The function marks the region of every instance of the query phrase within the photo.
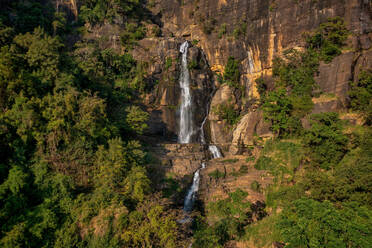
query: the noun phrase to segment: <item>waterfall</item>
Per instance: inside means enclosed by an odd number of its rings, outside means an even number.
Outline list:
[[[193,179],[193,183],[191,187],[188,192],[184,201],[184,211],[189,212],[193,209],[193,205],[195,201],[196,197],[196,193],[198,192],[200,179],[200,174],[199,176],[200,169],[198,169],[195,173]]]
[[[187,40],[180,46],[180,51],[182,54],[181,69],[181,73],[179,82],[181,89],[181,95],[180,118],[179,132],[178,141],[179,143],[184,144],[190,143],[193,132],[192,113],[192,101],[190,89],[190,76],[188,68],[187,59],[187,53],[189,44]]]
[[[221,158],[222,156],[221,152],[220,151],[216,145],[209,145],[209,147],[208,147],[210,152],[212,153],[213,158]]]
[[[200,140],[202,144],[206,144],[205,136],[204,131],[204,126],[206,121],[208,117],[208,110],[206,114],[206,115],[201,125],[200,132]]]
[[[190,76],[188,68],[187,59],[187,53],[189,44],[186,40],[180,47],[180,52],[182,53],[181,72],[179,83],[180,83],[181,93],[180,120],[178,140],[179,143],[184,144],[190,143],[193,132],[192,113],[192,101],[190,87]],[[196,199],[199,188],[200,176],[200,171],[206,167],[206,163],[204,161],[198,170],[194,173],[192,185],[188,191],[184,200],[184,211],[188,212],[192,211],[194,203]],[[204,131],[204,125],[207,119],[208,115],[208,109],[207,113],[201,125],[200,136],[200,140],[202,144],[206,144],[205,136]],[[214,145],[210,145],[209,148],[214,158],[222,157],[222,155],[218,148]],[[188,219],[186,218],[179,223],[184,223]],[[207,109],[209,108],[207,105]]]

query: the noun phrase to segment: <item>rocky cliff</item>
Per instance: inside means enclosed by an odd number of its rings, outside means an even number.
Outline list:
[[[144,96],[144,103],[151,116],[149,134],[164,137],[166,141],[175,142],[178,129],[178,110],[180,89],[178,83],[180,60],[179,46],[185,39],[193,43],[187,60],[194,65],[191,70],[195,125],[199,128],[205,116],[209,113],[208,120],[205,126],[207,137],[211,142],[219,144],[227,151],[234,153],[242,152],[252,141],[251,137],[255,134],[270,136],[267,125],[262,121],[262,115],[252,103],[259,97],[255,81],[259,76],[270,80],[273,57],[280,55],[283,50],[290,48],[300,48],[304,46],[303,34],[310,32],[331,17],[339,16],[344,19],[351,34],[343,53],[329,64],[321,63],[316,80],[323,92],[334,94],[337,98],[327,101],[315,102],[314,112],[329,110],[341,112],[347,101],[347,93],[350,81],[356,79],[361,69],[371,67],[372,24],[371,17],[371,2],[367,0],[326,0],[320,1],[306,0],[302,1],[284,0],[251,0],[247,1],[239,0],[228,1],[224,0],[213,1],[205,0],[154,0],[147,3],[149,21],[144,24],[148,30],[159,27],[161,31],[158,36],[149,35],[132,50],[134,57],[145,65],[147,83],[154,85],[153,90]],[[119,37],[123,27],[118,22],[93,28],[87,38],[99,40],[101,46],[113,48],[121,52]],[[226,85],[219,85],[216,75],[222,73],[230,55],[240,62],[240,85],[243,90],[239,96]],[[233,103],[241,116],[241,122],[232,127],[213,113],[212,109],[218,105],[229,101]],[[67,6],[76,6],[75,1],[67,2]],[[197,143],[199,134],[195,133],[193,140]],[[213,99],[209,99],[213,91]],[[72,8],[72,14],[77,9]]]
[[[218,88],[213,97],[210,109],[222,103],[231,101],[238,107],[242,117],[239,123],[232,128],[210,110],[208,118],[209,136],[211,142],[221,144],[226,150],[235,153],[241,152],[243,148],[252,143],[253,134],[271,136],[268,127],[262,120],[262,116],[252,104],[252,99],[259,98],[254,80],[261,76],[271,78],[272,59],[286,49],[291,48],[300,48],[304,46],[303,34],[312,31],[328,18],[338,16],[344,18],[351,33],[347,47],[342,54],[328,64],[321,63],[316,80],[323,92],[333,94],[337,97],[331,100],[315,101],[314,113],[321,111],[341,111],[347,102],[347,93],[350,80],[354,80],[362,68],[370,68],[372,59],[370,50],[372,37],[371,6],[370,1],[360,0],[352,0],[340,1],[336,0],[314,1],[310,0],[300,1],[285,0],[265,1],[252,0],[246,1],[237,0],[231,1],[222,0],[216,1],[198,0],[200,1],[188,0],[181,1],[173,0],[158,0],[153,3],[151,10],[154,14],[161,17],[161,25],[164,36],[162,40],[174,40],[173,36],[183,40],[187,39],[194,42],[198,48],[205,56],[206,63],[214,73],[222,73],[228,58],[232,56],[241,62],[240,67],[241,73],[240,84],[245,91],[240,99],[236,99],[233,90],[226,85],[220,87],[215,77],[209,72],[204,77],[204,83],[209,82]],[[169,130],[177,130],[176,122],[164,120]],[[160,50],[167,47],[159,46]]]
[[[324,0],[320,1],[308,0],[299,1],[287,0],[230,0],[211,1],[207,0],[152,0],[147,2],[146,7],[148,21],[144,23],[148,31],[156,27],[160,28],[159,35],[155,36],[148,32],[147,38],[140,41],[132,51],[134,57],[145,65],[147,83],[156,86],[144,96],[144,103],[151,115],[149,134],[164,137],[168,141],[175,142],[178,129],[178,109],[180,89],[178,83],[180,59],[179,46],[185,39],[193,43],[188,59],[195,65],[191,71],[192,81],[192,92],[195,109],[195,125],[200,127],[204,117],[209,113],[205,132],[211,142],[221,144],[225,151],[239,152],[252,141],[249,137],[256,133],[261,133],[265,136],[269,135],[267,128],[262,122],[262,116],[252,103],[259,97],[255,81],[259,77],[271,79],[272,59],[287,48],[300,48],[304,46],[303,34],[310,32],[331,17],[339,16],[344,19],[351,34],[342,55],[338,57],[328,64],[322,63],[316,76],[317,82],[323,92],[333,94],[337,97],[329,102],[315,102],[314,112],[329,110],[341,111],[347,102],[348,82],[356,79],[362,68],[371,68],[372,23],[371,0]],[[120,52],[120,35],[123,29],[119,19],[113,23],[91,28],[85,38],[98,40],[101,47],[110,47]],[[238,97],[227,85],[220,87],[216,75],[222,73],[230,55],[240,62],[240,84],[243,91]],[[242,116],[240,123],[232,127],[210,111],[214,106],[231,100]],[[76,15],[80,1],[54,1],[57,7],[70,9],[69,14]],[[197,132],[193,140],[198,141]],[[216,90],[212,100],[211,93]]]

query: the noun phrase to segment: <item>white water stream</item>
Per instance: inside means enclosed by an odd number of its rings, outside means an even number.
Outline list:
[[[190,86],[190,74],[188,68],[187,57],[187,53],[189,44],[186,40],[180,47],[180,52],[182,53],[181,70],[180,80],[179,80],[181,91],[180,119],[178,142],[182,144],[186,144],[191,142],[191,137],[194,132],[193,128],[192,101]],[[199,189],[200,177],[200,170],[205,168],[206,165],[204,161],[198,170],[194,173],[192,185],[188,191],[184,200],[184,208],[183,208],[185,212],[191,212]],[[222,155],[218,148],[214,145],[210,145],[209,150],[212,154],[213,158],[218,158],[222,157]],[[200,133],[200,139],[202,144],[206,144],[204,133],[204,125],[208,115],[208,111],[206,116],[202,123]],[[180,221],[182,222],[187,220],[187,218]]]
[[[190,75],[188,67],[187,58],[187,53],[189,44],[187,40],[180,46],[180,52],[182,53],[181,70],[180,78],[179,82],[181,89],[181,96],[180,117],[180,121],[178,141],[179,143],[184,144],[190,143],[193,132],[193,126],[192,119],[193,121],[192,110],[192,100],[190,88]]]
[[[209,145],[209,147],[208,147],[210,152],[212,153],[213,158],[221,158],[222,156],[221,152],[220,151],[216,145]]]

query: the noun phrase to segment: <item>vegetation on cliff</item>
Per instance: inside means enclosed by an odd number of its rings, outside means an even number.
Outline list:
[[[327,63],[340,54],[349,33],[345,27],[344,21],[340,18],[331,18],[312,33],[305,36],[307,44],[304,50],[291,49],[283,52],[282,56],[273,60],[273,71],[274,85],[273,90],[268,91],[268,84],[262,78],[256,81],[261,98],[259,103],[266,120],[270,122],[276,137],[265,142],[259,156],[255,161],[254,166],[256,170],[264,170],[274,177],[273,184],[264,189],[255,184],[251,185],[252,189],[264,191],[266,198],[266,207],[263,215],[255,217],[257,221],[253,223],[252,210],[248,205],[242,211],[244,219],[240,213],[235,215],[236,221],[229,220],[229,211],[220,211],[219,206],[229,207],[231,196],[224,203],[220,200],[209,204],[206,210],[206,215],[209,225],[198,225],[195,246],[204,248],[207,239],[211,247],[222,247],[232,240],[253,242],[257,247],[269,247],[274,243],[287,247],[370,247],[372,243],[372,204],[372,151],[370,120],[371,116],[371,72],[367,70],[360,73],[359,78],[352,82],[349,93],[350,98],[349,111],[355,111],[363,117],[365,125],[355,126],[340,119],[337,113],[327,112],[319,114],[310,114],[314,106],[312,98],[319,96],[319,90],[314,79],[321,61]],[[308,127],[304,128],[303,120],[308,121]],[[242,204],[236,203],[230,210]]]

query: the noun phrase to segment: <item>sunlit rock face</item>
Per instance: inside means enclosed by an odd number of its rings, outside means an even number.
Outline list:
[[[193,104],[193,113],[192,122],[196,131],[191,138],[192,142],[199,142],[201,124],[209,110],[209,116],[205,123],[205,136],[208,142],[225,144],[236,143],[238,138],[245,136],[239,131],[248,117],[242,118],[247,114],[252,119],[257,109],[249,104],[258,97],[255,80],[262,75],[270,81],[271,75],[272,59],[286,49],[291,48],[302,49],[304,45],[303,33],[310,32],[331,17],[340,16],[344,18],[348,28],[352,33],[342,54],[329,64],[322,63],[319,68],[319,72],[315,77],[317,82],[325,93],[335,94],[338,98],[338,103],[332,105],[332,110],[340,111],[347,103],[348,82],[357,79],[362,68],[370,68],[372,63],[371,42],[371,33],[372,27],[370,2],[363,0],[325,0],[321,1],[305,0],[296,2],[292,0],[263,1],[259,0],[236,0],[232,1],[220,0],[213,1],[201,0],[156,0],[153,5],[148,7],[152,22],[144,24],[150,32],[154,25],[159,25],[161,29],[160,38],[149,35],[130,51],[136,60],[144,63],[145,79],[148,89],[141,99],[151,116],[147,135],[162,137],[166,142],[178,142],[181,90],[179,83],[182,54],[179,50],[182,43],[189,41],[187,61],[196,65],[190,71],[190,88]],[[237,95],[230,89],[233,102],[242,114],[241,123],[231,128],[212,114],[212,107],[225,101],[220,95],[228,90],[220,86],[216,74],[221,74],[230,56],[240,61],[240,84],[243,90],[242,95]],[[98,40],[100,47],[111,48],[120,53],[120,33],[123,27],[118,23],[92,27],[85,38]],[[230,150],[229,145],[223,145],[224,151]],[[245,137],[244,144],[251,142]],[[71,14],[75,11],[72,7]],[[216,94],[210,94],[215,90]]]

